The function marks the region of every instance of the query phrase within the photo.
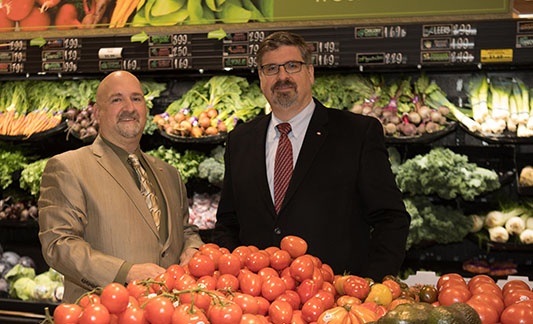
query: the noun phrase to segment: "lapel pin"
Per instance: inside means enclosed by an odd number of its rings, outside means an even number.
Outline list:
[[[318,130],[316,134],[320,136],[321,135],[323,134],[319,131]]]

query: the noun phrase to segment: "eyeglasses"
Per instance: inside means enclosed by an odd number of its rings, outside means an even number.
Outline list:
[[[301,71],[302,67],[302,65],[306,64],[305,62],[297,61],[288,61],[288,62],[281,64],[267,64],[263,65],[260,67],[264,74],[267,75],[274,75],[278,74],[281,66],[283,66],[286,72],[290,74],[297,73]]]

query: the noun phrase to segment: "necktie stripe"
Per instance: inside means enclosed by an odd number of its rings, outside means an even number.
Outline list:
[[[280,133],[278,145],[275,158],[274,173],[274,200],[276,213],[279,213],[292,173],[293,169],[293,165],[292,146],[288,134],[291,130],[291,125],[288,123],[281,123],[276,126]]]
[[[157,228],[159,231],[160,225],[161,211],[153,187],[150,182],[147,173],[141,165],[138,158],[135,154],[131,154],[127,157],[130,164],[131,164],[135,171],[139,180],[141,193],[145,198],[146,203],[149,209],[154,221]]]

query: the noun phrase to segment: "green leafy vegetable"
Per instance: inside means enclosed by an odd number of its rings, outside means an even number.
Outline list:
[[[6,150],[0,149],[0,188],[5,189],[14,181],[12,176],[14,172],[23,169],[28,161],[27,157],[23,155],[22,151],[12,150],[8,151]]]
[[[398,186],[403,193],[411,195],[428,195],[435,194],[444,199],[452,199],[460,196],[467,201],[471,201],[479,195],[500,188],[500,184],[497,172],[480,167],[473,163],[468,163],[468,156],[457,154],[449,149],[441,147],[435,147],[427,155],[418,155],[406,161],[396,169],[396,181]]]
[[[21,172],[20,180],[19,181],[21,190],[22,189],[28,190],[33,196],[38,196],[41,182],[42,174],[46,165],[48,158],[44,158],[46,159],[41,159],[31,163],[27,164]]]
[[[163,146],[161,146],[156,149],[146,152],[146,153],[158,158],[166,162],[175,167],[179,171],[181,176],[184,183],[187,183],[189,179],[197,176],[198,172],[198,165],[206,158],[205,154],[197,151],[189,150],[185,150],[182,154],[173,148],[166,148]]]

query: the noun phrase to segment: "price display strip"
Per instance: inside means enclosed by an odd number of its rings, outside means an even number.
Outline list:
[[[28,40],[13,40],[0,43],[0,74],[20,74],[27,73],[26,68],[26,64],[28,60],[27,50],[28,50]]]
[[[441,64],[448,65],[472,64],[479,61],[475,51],[476,37],[478,33],[477,27],[475,23],[448,23],[438,24],[426,24],[422,25],[420,44],[420,65]]]
[[[52,73],[74,73],[78,72],[78,65],[82,58],[82,40],[79,38],[67,38],[65,39],[52,39],[46,40],[46,42],[41,48],[41,72]]]

